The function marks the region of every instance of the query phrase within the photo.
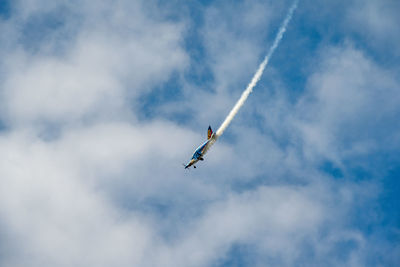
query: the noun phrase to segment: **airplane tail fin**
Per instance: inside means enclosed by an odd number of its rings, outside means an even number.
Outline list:
[[[207,139],[210,139],[213,133],[212,128],[211,130],[211,126],[208,127]]]

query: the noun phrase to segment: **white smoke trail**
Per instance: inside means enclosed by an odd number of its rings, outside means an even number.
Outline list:
[[[257,70],[251,81],[243,93],[224,121],[218,129],[215,134],[215,139],[222,135],[225,130],[229,125],[233,119],[245,102],[255,86],[260,79],[272,55],[278,46],[286,30],[287,26],[290,21],[295,10],[298,4],[298,0],[295,0],[290,8],[286,17],[279,29],[272,46]]]

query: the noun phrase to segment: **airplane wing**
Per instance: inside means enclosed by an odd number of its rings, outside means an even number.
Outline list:
[[[217,139],[215,134],[212,134],[204,148],[202,152],[203,157],[204,156],[210,148],[216,141]]]

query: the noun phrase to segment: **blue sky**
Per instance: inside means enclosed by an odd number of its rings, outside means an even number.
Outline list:
[[[399,147],[400,57],[399,2],[393,0],[301,1],[280,44],[257,86],[230,126],[195,170],[185,171],[181,164],[189,159],[194,149],[205,140],[208,125],[218,128],[250,80],[272,43],[292,1],[130,1],[2,0],[0,4],[0,178],[0,266],[343,266],[397,266],[400,261],[400,160]]]

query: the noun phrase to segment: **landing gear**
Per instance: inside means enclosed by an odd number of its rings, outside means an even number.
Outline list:
[[[197,168],[195,167],[197,166],[193,165],[194,168]]]

